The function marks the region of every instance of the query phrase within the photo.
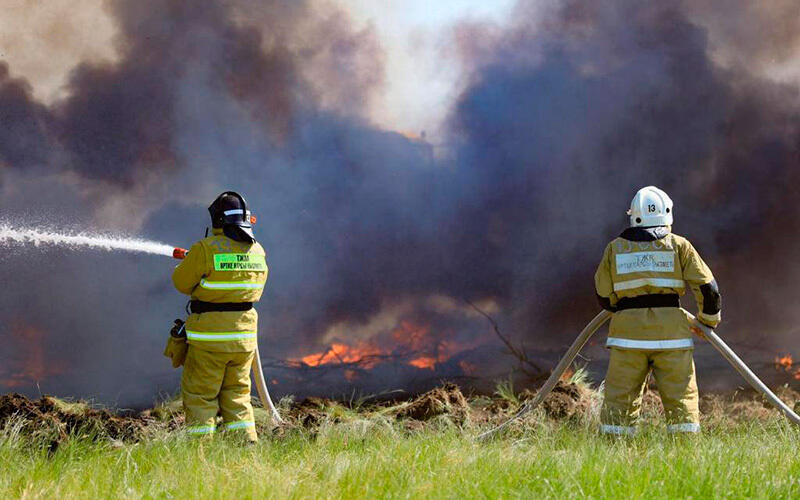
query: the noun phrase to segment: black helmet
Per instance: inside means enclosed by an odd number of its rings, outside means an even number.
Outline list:
[[[252,231],[251,218],[251,214],[247,207],[246,202],[240,194],[232,191],[226,191],[219,195],[208,208],[211,218],[213,228],[222,228],[225,235],[234,240],[248,243],[252,243],[256,241]]]

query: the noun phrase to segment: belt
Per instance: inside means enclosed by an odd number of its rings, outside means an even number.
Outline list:
[[[240,312],[247,311],[253,308],[253,302],[229,303],[215,303],[196,300],[190,300],[190,307],[191,313],[222,312],[238,311]]]
[[[629,309],[651,308],[680,307],[680,298],[678,294],[651,294],[632,297],[621,298],[615,306],[617,311]]]

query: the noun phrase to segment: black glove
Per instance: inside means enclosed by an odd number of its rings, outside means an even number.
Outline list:
[[[185,322],[180,319],[174,319],[174,325],[170,331],[170,335],[174,338],[185,338],[186,334],[184,326]]]

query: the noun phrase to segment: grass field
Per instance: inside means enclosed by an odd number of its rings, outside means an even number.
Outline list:
[[[20,420],[7,420],[0,434],[0,498],[538,498],[800,498],[800,430],[759,405],[730,418],[707,405],[708,414],[701,436],[667,436],[655,410],[646,415],[639,434],[635,438],[611,439],[598,436],[596,416],[590,409],[559,420],[540,410],[508,434],[490,443],[477,443],[473,438],[490,423],[479,419],[453,420],[446,411],[416,427],[382,408],[369,410],[332,405],[323,408],[313,429],[295,425],[272,436],[265,428],[260,444],[249,448],[222,434],[202,441],[162,429],[132,443],[98,438],[89,432],[72,434],[54,449],[48,447],[46,433],[26,433]],[[513,401],[504,412],[513,411]]]

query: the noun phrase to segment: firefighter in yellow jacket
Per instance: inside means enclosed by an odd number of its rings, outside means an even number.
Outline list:
[[[607,246],[595,276],[596,293],[603,308],[613,312],[606,346],[610,349],[610,360],[605,382],[605,397],[601,415],[602,433],[630,435],[634,433],[646,377],[652,369],[663,404],[669,432],[699,432],[698,394],[693,357],[693,341],[687,313],[680,307],[679,298],[684,294],[687,283],[693,293],[699,309],[697,319],[714,329],[721,322],[721,298],[717,284],[709,268],[688,240],[671,232],[673,220],[673,203],[666,193],[652,185],[638,191],[631,204],[629,212],[631,226]]]
[[[255,240],[252,230],[250,212],[243,197],[237,193],[229,191],[220,195],[209,207],[213,234],[192,245],[185,259],[174,269],[173,282],[178,291],[191,296],[190,313],[185,325],[188,348],[182,377],[181,388],[188,432],[197,435],[204,435],[216,432],[216,416],[221,414],[225,431],[243,431],[251,442],[257,440],[251,403],[250,371],[257,342],[257,313],[253,306],[260,298],[267,279],[268,270],[264,250]]]

